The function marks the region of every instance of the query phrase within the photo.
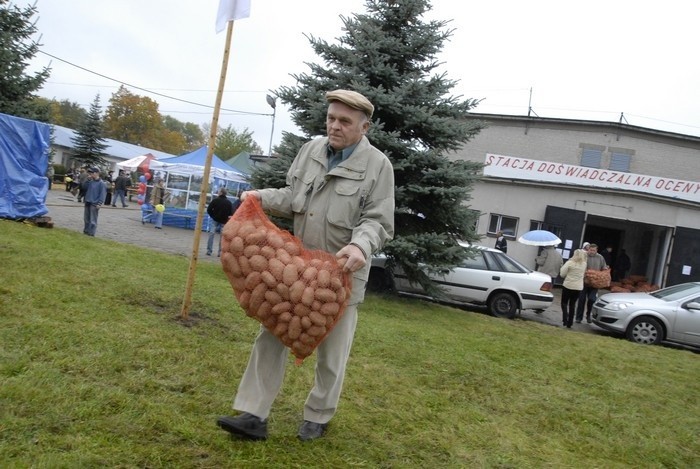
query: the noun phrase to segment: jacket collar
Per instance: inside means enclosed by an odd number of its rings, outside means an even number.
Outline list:
[[[371,146],[366,136],[363,136],[350,156],[341,162],[332,170],[327,174],[331,175],[353,179],[364,176],[368,164],[369,154],[367,151]],[[311,157],[323,166],[327,166],[327,155],[326,151],[329,141],[327,137],[324,137],[320,150]]]

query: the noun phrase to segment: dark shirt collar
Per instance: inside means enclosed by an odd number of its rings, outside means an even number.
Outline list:
[[[358,142],[339,151],[342,153],[341,161],[345,161],[353,152],[360,142],[358,140]],[[330,157],[338,152],[334,151],[332,147],[328,143],[327,148],[327,155]]]

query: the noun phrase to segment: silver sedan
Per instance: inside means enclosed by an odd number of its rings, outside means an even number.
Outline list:
[[[610,293],[601,296],[594,305],[592,315],[594,324],[604,329],[625,334],[629,340],[642,344],[657,344],[663,341],[675,342],[686,345],[700,346],[700,282],[692,282],[672,286],[649,293]]]

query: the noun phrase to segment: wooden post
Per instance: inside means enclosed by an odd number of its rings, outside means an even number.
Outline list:
[[[182,303],[181,316],[184,320],[188,318],[192,302],[192,292],[194,285],[204,213],[204,209],[209,188],[209,180],[218,126],[218,122],[222,99],[226,76],[234,21],[229,21],[228,24],[220,77],[210,131],[205,164],[199,202],[192,249],[184,298]]]

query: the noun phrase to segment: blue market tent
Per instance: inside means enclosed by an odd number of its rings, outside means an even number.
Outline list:
[[[162,177],[165,182],[166,199],[163,217],[163,224],[185,228],[194,228],[199,202],[202,195],[201,190],[203,182],[204,167],[206,162],[207,146],[203,146],[195,151],[178,157],[159,160],[151,160],[149,168],[154,174],[155,181]],[[226,188],[231,196],[248,187],[247,176],[225,163],[215,155],[212,155],[212,161],[205,204],[209,202],[215,195],[219,188]],[[151,210],[151,205],[143,204],[144,215],[142,221],[152,222],[154,218],[146,213]],[[202,230],[207,230],[209,225],[209,217],[205,216],[202,226]]]
[[[207,146],[203,146],[198,149],[190,153],[177,157],[160,160],[154,160],[150,162],[150,170],[160,170],[182,174],[199,176],[203,175],[207,152]],[[246,182],[246,176],[224,162],[214,154],[212,157],[210,176],[214,178],[218,178],[238,182]]]
[[[48,165],[48,151],[50,139],[50,130],[49,125],[0,113],[0,218],[19,219],[31,218],[46,215],[48,211],[45,204],[48,188],[48,180],[46,176]]]

